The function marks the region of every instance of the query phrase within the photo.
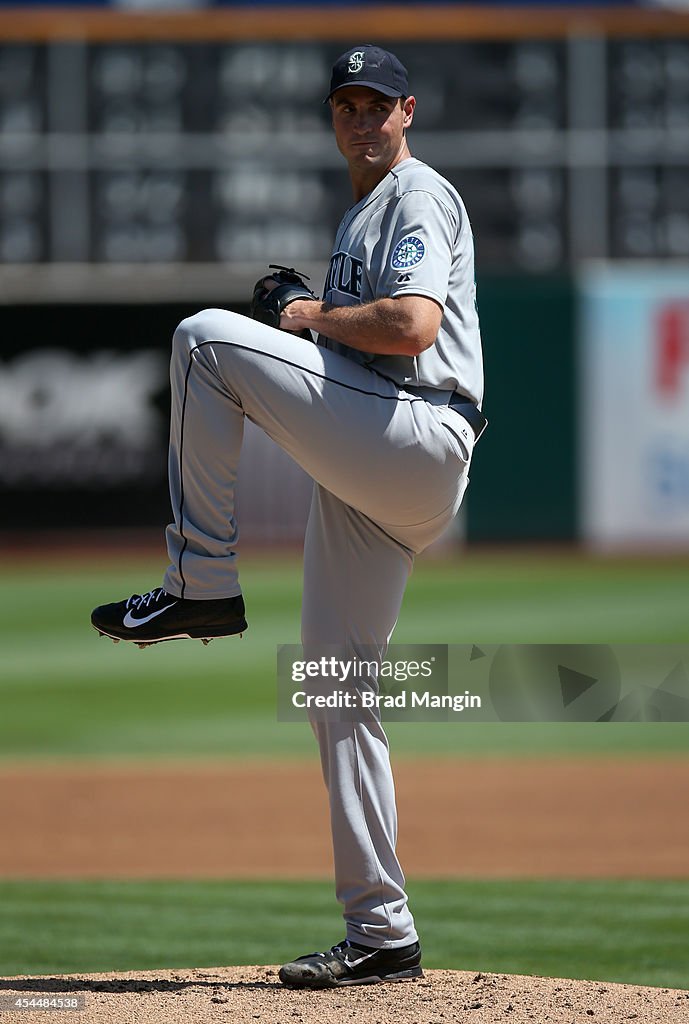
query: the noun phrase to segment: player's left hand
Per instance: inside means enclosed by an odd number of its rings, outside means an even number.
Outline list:
[[[300,275],[294,269],[270,264],[270,269],[275,269],[276,273],[258,280],[255,285],[251,304],[251,317],[274,328],[290,329],[284,322],[283,311],[288,305],[298,300],[319,301],[317,296],[304,282],[305,275]],[[297,326],[293,330],[300,330]]]

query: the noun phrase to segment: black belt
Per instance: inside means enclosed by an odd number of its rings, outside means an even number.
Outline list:
[[[474,402],[468,397],[457,392],[451,392],[424,386],[403,386],[404,391],[419,397],[433,405],[446,405],[464,417],[471,427],[475,436],[475,442],[479,439],[488,424],[487,418]]]
[[[471,426],[475,436],[475,442],[479,439],[487,425],[488,421],[482,411],[469,399],[465,396],[455,393],[448,402],[448,406],[459,413]]]

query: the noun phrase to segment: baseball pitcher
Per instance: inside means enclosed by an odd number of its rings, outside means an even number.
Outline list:
[[[235,486],[245,416],[257,424],[312,476],[315,489],[305,539],[302,621],[303,657],[317,659],[324,648],[345,658],[384,658],[415,556],[444,532],[462,502],[474,445],[484,428],[482,353],[475,299],[473,238],[463,201],[449,182],[411,155],[406,138],[417,106],[403,64],[389,51],[366,43],[347,50],[334,64],[328,95],[335,140],[349,170],[354,198],[337,231],[321,300],[291,268],[277,268],[256,284],[251,318],[212,308],[183,321],[174,334],[171,367],[172,409],[168,472],[174,521],[166,529],[170,563],[160,588],[94,609],[91,624],[103,635],[144,645],[182,638],[210,639],[240,633],[248,627],[238,574]],[[282,967],[279,978],[286,986],[320,988],[420,977],[421,951],[396,852],[397,817],[388,743],[377,711],[362,720],[312,720],[330,803],[337,895],[343,907],[347,936],[328,951],[302,956]]]

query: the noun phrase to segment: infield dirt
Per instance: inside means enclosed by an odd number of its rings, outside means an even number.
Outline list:
[[[13,821],[12,840],[0,845],[0,875],[6,878],[267,877],[330,877],[332,870],[326,798],[317,762],[82,763],[7,764],[0,768],[0,820]],[[400,852],[408,874],[420,877],[688,877],[689,819],[684,811],[689,783],[689,758],[663,757],[642,759],[565,757],[552,759],[441,759],[397,762],[395,769],[400,811]],[[276,966],[223,968],[0,979],[0,1001],[50,995],[84,997],[84,1010],[57,1014],[60,1024],[342,1024],[584,1024],[689,1024],[689,991],[604,983],[434,970],[415,982],[314,992],[288,991],[279,984]],[[0,1012],[0,1021],[44,1024],[47,1011]],[[52,842],[36,844],[29,824],[38,817]],[[300,792],[299,825],[284,793]]]
[[[333,872],[327,800],[316,758],[307,762],[125,762],[19,763],[0,766],[0,821],[13,823],[0,847],[0,876],[7,878],[329,878]],[[688,757],[646,758],[445,758],[395,761],[400,827],[399,852],[409,877],[540,878],[686,878],[689,871]],[[38,820],[51,843],[36,843],[33,823]],[[296,825],[293,804],[285,795],[299,793],[299,819]]]

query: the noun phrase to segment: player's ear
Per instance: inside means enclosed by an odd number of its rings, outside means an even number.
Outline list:
[[[409,96],[407,97],[403,97],[401,101],[402,105],[403,119],[403,128],[406,129],[410,127],[412,122],[416,103],[415,96]]]

